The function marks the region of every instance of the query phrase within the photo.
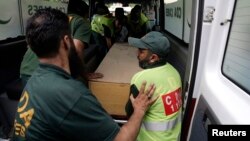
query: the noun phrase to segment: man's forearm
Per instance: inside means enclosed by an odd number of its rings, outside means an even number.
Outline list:
[[[115,139],[115,141],[132,141],[136,140],[138,133],[140,129],[141,123],[142,120],[144,115],[144,111],[135,111],[130,118],[126,124],[124,124],[120,130],[120,131],[117,135]]]

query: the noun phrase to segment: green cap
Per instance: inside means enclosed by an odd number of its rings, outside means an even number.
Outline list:
[[[143,49],[148,49],[152,51],[154,53],[162,57],[168,56],[167,55],[170,50],[170,43],[168,39],[162,33],[155,31],[151,31],[141,38],[140,39],[131,37],[128,38],[128,42],[131,46]]]

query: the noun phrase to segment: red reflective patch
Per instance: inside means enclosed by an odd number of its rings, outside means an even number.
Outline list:
[[[169,93],[162,95],[162,100],[164,105],[165,113],[166,115],[170,115],[176,112],[181,108],[182,102],[181,94],[181,90],[179,87],[178,89],[170,93]]]

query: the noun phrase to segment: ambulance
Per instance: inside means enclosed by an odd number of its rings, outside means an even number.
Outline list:
[[[130,7],[130,9],[137,4],[142,5],[142,10],[149,20],[150,26],[150,30],[156,30],[161,32],[171,41],[171,50],[168,62],[172,64],[180,73],[182,80],[182,101],[183,105],[182,124],[182,130],[180,141],[204,141],[211,140],[217,136],[225,136],[230,132],[246,131],[246,135],[249,140],[250,124],[250,45],[250,0],[129,0],[125,1],[119,0],[103,0],[108,7]],[[10,90],[9,85],[18,80],[20,64],[24,53],[26,49],[25,34],[24,30],[27,18],[34,14],[37,9],[48,7],[55,8],[67,13],[67,6],[68,0],[13,0],[3,1],[0,1],[0,140],[9,140],[12,129],[14,117],[18,100],[15,89]],[[117,123],[121,124],[126,123],[126,117],[123,113],[123,108],[117,110],[115,106],[111,105],[116,101],[107,101],[100,96],[96,90],[98,100],[102,103],[104,107]],[[84,0],[90,6],[90,17],[93,16],[93,12],[94,6],[97,0]],[[115,80],[115,77],[108,77],[109,81]],[[104,89],[109,86],[101,84],[100,86]],[[125,103],[127,99],[120,98],[122,103]],[[98,66],[97,70],[103,69]],[[128,71],[125,69],[120,71]],[[128,89],[125,85],[124,89]]]

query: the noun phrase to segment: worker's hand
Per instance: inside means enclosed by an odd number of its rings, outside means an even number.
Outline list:
[[[134,112],[143,112],[142,114],[144,115],[147,110],[149,106],[155,102],[157,98],[153,99],[152,98],[153,95],[155,90],[156,89],[154,84],[152,84],[147,88],[149,89],[145,90],[146,82],[143,82],[138,95],[135,99],[132,94],[131,96],[130,94],[130,99],[134,109]]]
[[[88,80],[102,78],[103,76],[103,74],[101,73],[89,73],[88,72],[87,77]]]

